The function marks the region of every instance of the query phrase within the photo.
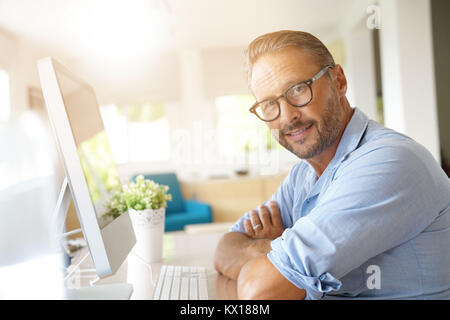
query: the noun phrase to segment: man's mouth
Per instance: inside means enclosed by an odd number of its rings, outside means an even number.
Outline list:
[[[309,125],[303,128],[298,129],[288,132],[285,134],[290,140],[294,141],[298,141],[304,138],[309,131],[309,130],[312,126],[312,124]]]

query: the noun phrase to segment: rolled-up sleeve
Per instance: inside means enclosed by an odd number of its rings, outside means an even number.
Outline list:
[[[244,224],[244,220],[249,218],[249,211],[247,211],[238,221],[233,224],[229,231],[232,232],[238,232],[245,233]]]
[[[440,203],[433,195],[433,177],[426,168],[426,162],[408,148],[380,148],[363,154],[342,166],[333,177],[328,188],[318,199],[315,207],[305,216],[297,220],[292,228],[287,228],[281,236],[271,242],[272,250],[267,257],[281,273],[296,286],[307,291],[306,299],[321,299],[327,292],[339,290],[342,284],[339,279],[360,266],[369,259],[403,243],[416,236],[430,224],[438,215]]]
[[[324,270],[328,269],[326,260],[321,259],[321,257],[334,255],[336,249],[334,245],[324,237],[317,234],[318,230],[308,218],[305,217],[298,220],[294,227],[286,229],[282,235],[271,243],[272,249],[267,256],[268,258],[286,279],[298,287],[306,291],[306,300],[314,300],[322,298],[325,293],[337,290],[341,287],[341,282],[328,272]],[[324,264],[322,267],[317,264],[320,260]],[[320,245],[317,241],[321,241]]]

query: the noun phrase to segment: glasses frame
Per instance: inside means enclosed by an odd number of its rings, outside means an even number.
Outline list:
[[[281,114],[281,108],[280,104],[278,100],[283,97],[287,103],[294,107],[298,108],[303,107],[307,105],[312,101],[313,97],[313,91],[311,85],[325,74],[329,69],[333,69],[335,65],[328,65],[323,67],[319,72],[310,79],[294,83],[286,89],[284,93],[275,98],[271,98],[265,99],[259,102],[255,102],[255,104],[248,110],[257,116],[261,120],[266,122],[270,122],[276,120]],[[296,105],[290,102],[287,96],[288,91],[299,84],[305,84],[309,87],[310,93],[310,97],[309,101],[305,103],[300,105]],[[272,119],[266,120],[260,117],[256,111],[256,110],[261,103],[267,102],[268,101],[275,101],[278,107],[278,112],[276,116]]]

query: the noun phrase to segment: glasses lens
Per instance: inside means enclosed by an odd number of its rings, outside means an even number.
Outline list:
[[[264,120],[272,120],[278,117],[279,111],[279,106],[277,101],[275,100],[266,100],[268,101],[263,101],[258,104],[255,109],[255,111],[260,118]]]
[[[299,83],[290,88],[286,93],[286,97],[289,102],[290,103],[296,106],[301,106],[306,104],[310,102],[312,96],[310,87],[307,84],[303,83]]]

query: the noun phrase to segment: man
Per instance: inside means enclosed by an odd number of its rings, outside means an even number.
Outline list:
[[[236,286],[238,297],[242,299],[319,299],[323,298],[402,299],[450,299],[450,182],[429,152],[411,139],[368,119],[359,109],[351,107],[346,97],[347,82],[342,67],[335,64],[330,53],[318,39],[308,33],[292,31],[281,31],[260,36],[251,43],[247,51],[249,86],[257,101],[250,111],[264,121],[283,146],[302,159],[292,170],[269,201],[245,214],[220,241],[217,247],[214,261],[221,278]]]

